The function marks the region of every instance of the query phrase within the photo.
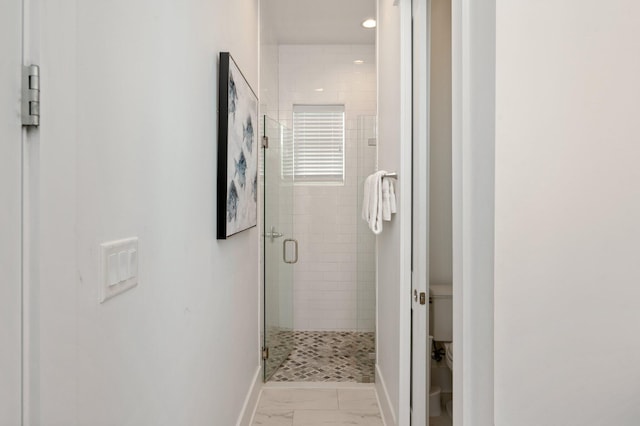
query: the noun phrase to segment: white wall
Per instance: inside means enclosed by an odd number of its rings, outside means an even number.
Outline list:
[[[21,0],[12,0],[2,3],[0,17],[0,53],[3,59],[0,65],[0,201],[0,271],[0,426],[11,426],[20,424],[21,370],[21,203],[21,179],[22,129],[20,117],[20,98],[22,55],[22,37]]]
[[[267,115],[277,121],[279,116],[278,112],[279,104],[278,98],[279,94],[279,84],[278,65],[279,57],[278,44],[276,34],[274,11],[270,2],[262,2],[260,9],[260,101],[260,115]]]
[[[430,35],[431,39],[430,78],[430,98],[429,109],[430,113],[429,178],[430,191],[429,212],[429,284],[444,284],[451,285],[452,281],[452,191],[451,182],[452,176],[451,101],[451,0],[431,0],[431,16]]]
[[[640,237],[640,190],[638,100],[640,96],[640,3],[629,0],[617,0],[605,3],[577,1],[551,2],[499,0],[497,4],[496,119],[496,162],[495,401],[497,425],[637,425],[640,418],[640,333],[638,241]]]
[[[219,242],[215,238],[217,115],[217,59],[219,51],[229,50],[256,91],[258,76],[258,4],[255,0],[163,3],[140,0],[103,3],[66,1],[36,3],[41,21],[40,36],[34,42],[43,70],[43,86],[47,86],[40,140],[34,142],[29,153],[29,226],[32,251],[30,273],[30,414],[35,425],[122,425],[235,424],[259,366],[258,321],[258,232],[255,228]],[[99,301],[99,243],[129,236],[139,236],[139,286],[101,305]]]
[[[358,235],[360,216],[359,204],[362,177],[358,174],[361,162],[369,165],[369,174],[375,170],[375,146],[365,151],[358,144],[364,142],[358,138],[359,116],[374,116],[376,112],[376,84],[375,49],[373,45],[279,45],[280,121],[291,128],[293,104],[343,104],[345,108],[345,183],[339,186],[296,185],[293,193],[294,234],[299,243],[299,260],[294,269],[294,328],[301,330],[350,331],[373,331],[375,315],[374,257],[358,265],[358,252],[374,254],[374,239],[369,235]],[[354,64],[354,60],[363,60],[364,64]]]

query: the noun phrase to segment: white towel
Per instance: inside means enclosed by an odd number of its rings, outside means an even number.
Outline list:
[[[383,177],[382,182],[382,218],[386,221],[391,221],[390,199],[389,201],[390,195],[390,187],[389,189],[390,184],[389,180]]]
[[[394,215],[397,211],[396,197],[395,192],[393,180],[389,178],[385,178],[389,183],[389,196],[390,212]]]
[[[396,206],[395,193],[392,182],[384,177],[388,172],[381,170],[369,176],[366,180],[364,186],[364,193],[362,209],[362,217],[368,224],[373,233],[377,235],[381,233],[383,228],[382,221],[384,220],[389,221],[391,218],[391,214],[396,212]]]
[[[383,210],[383,220],[387,221],[391,221],[391,214],[395,214],[397,211],[395,191],[394,187],[393,178],[383,177],[382,182],[383,204],[382,206]]]

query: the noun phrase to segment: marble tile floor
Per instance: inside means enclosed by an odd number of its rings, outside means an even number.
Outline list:
[[[372,385],[361,385],[357,387],[332,387],[328,386],[318,387],[264,387],[261,394],[251,426],[384,426],[379,407],[375,389]]]
[[[276,382],[345,382],[374,383],[375,358],[371,356],[375,350],[375,342],[374,333],[368,332],[332,332],[296,331],[292,334],[294,341],[293,350],[275,373],[269,380]]]

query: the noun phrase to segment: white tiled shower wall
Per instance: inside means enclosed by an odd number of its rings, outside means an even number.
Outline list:
[[[358,147],[358,123],[362,116],[376,116],[376,83],[375,50],[374,45],[280,45],[279,50],[279,100],[280,121],[291,128],[293,104],[344,104],[346,116],[345,164],[345,181],[343,186],[326,186],[296,185],[294,189],[294,233],[299,242],[299,260],[294,269],[294,328],[299,330],[352,331],[373,331],[375,326],[375,277],[374,238],[359,224],[362,189],[359,185],[365,175],[375,171],[376,147],[367,145],[367,138],[360,138],[362,146]],[[356,60],[365,61],[356,65]]]

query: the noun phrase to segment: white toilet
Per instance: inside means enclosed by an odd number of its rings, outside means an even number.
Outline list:
[[[446,364],[452,373],[453,370],[453,318],[452,295],[452,285],[435,284],[430,286],[431,313],[433,340],[444,344],[446,355]],[[447,413],[451,416],[452,407],[450,400],[446,405]]]
[[[446,351],[446,358],[447,364],[451,369],[453,365],[453,348],[452,339],[453,335],[452,330],[453,323],[452,302],[452,285],[435,284],[430,286],[431,308],[433,316],[433,339],[437,342],[444,343]]]

